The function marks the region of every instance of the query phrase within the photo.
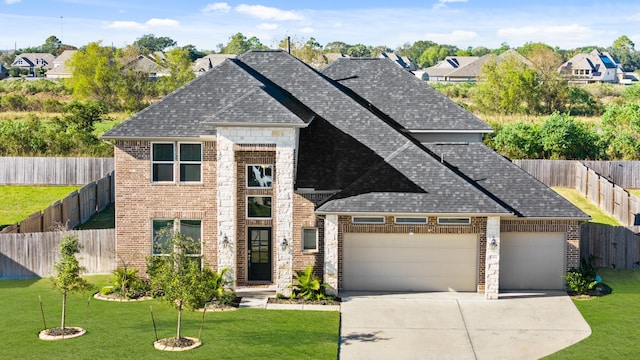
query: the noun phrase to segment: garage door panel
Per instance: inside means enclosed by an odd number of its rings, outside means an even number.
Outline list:
[[[543,289],[562,289],[564,282],[562,278],[565,272],[565,233],[502,233],[501,238],[500,261],[500,288],[506,290]]]
[[[411,291],[475,291],[477,274],[477,234],[425,234],[412,236],[404,234],[345,234],[343,248],[343,289],[348,290]]]

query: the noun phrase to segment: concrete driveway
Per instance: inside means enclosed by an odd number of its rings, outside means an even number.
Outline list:
[[[339,294],[342,298],[341,311],[341,339],[339,356],[340,360],[365,359],[537,359],[567,347],[591,335],[590,328],[565,292],[515,293],[501,293],[499,300],[485,301],[482,294],[445,292],[398,294],[378,294],[350,292]]]

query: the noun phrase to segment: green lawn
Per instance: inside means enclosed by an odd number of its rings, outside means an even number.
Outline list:
[[[184,359],[331,359],[337,358],[340,312],[300,311],[284,311],[256,309],[240,309],[236,311],[207,313],[201,337],[203,344],[200,348],[180,353],[165,352],[154,349],[152,344],[155,339],[150,312],[152,306],[160,338],[175,336],[177,312],[166,304],[156,300],[127,303],[108,302],[92,299],[86,312],[90,292],[69,297],[67,326],[82,326],[88,333],[78,338],[51,342],[39,340],[37,334],[43,327],[37,296],[42,296],[47,327],[60,327],[61,295],[53,290],[50,278],[35,280],[0,280],[0,359],[171,359],[179,358]],[[182,335],[198,337],[202,313],[187,311],[183,315]],[[87,279],[99,287],[107,284],[108,276],[92,276]]]
[[[598,208],[598,206],[580,194],[578,190],[571,188],[556,188],[558,187],[552,189],[586,213],[592,217],[591,223],[597,223],[615,226],[622,226],[622,224],[615,218],[607,214],[602,210]]]
[[[81,187],[75,186],[0,186],[0,227],[13,224],[25,219],[30,215],[38,211],[44,210],[57,200],[62,200],[69,194]]]
[[[636,270],[622,270],[602,269],[599,273],[602,277],[604,282],[613,289],[613,294],[589,300],[573,300],[592,330],[592,334],[584,340],[574,345],[548,357],[548,359],[631,359],[638,358],[640,351],[640,333],[639,329],[640,309],[640,272]]]
[[[105,209],[100,212],[95,214],[86,222],[82,224],[77,227],[78,230],[101,229],[108,229],[115,228],[115,206],[112,202],[112,204],[108,205]]]

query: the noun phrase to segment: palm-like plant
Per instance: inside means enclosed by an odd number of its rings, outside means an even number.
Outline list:
[[[306,300],[322,300],[325,296],[325,289],[329,286],[323,283],[314,273],[314,267],[308,266],[303,270],[295,270],[296,276],[294,284],[290,285],[293,289],[293,297],[297,298],[301,297]]]

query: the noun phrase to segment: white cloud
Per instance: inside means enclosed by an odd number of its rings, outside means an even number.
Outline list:
[[[437,0],[439,1],[435,4],[434,4],[433,8],[436,9],[442,8],[447,6],[448,3],[465,2],[467,2],[467,0]]]
[[[4,0],[4,3],[9,5],[19,3],[23,0]]]
[[[571,25],[555,26],[544,26],[546,25],[520,27],[502,28],[497,30],[497,35],[502,37],[513,38],[533,38],[541,36],[551,36],[558,38],[569,36],[587,38],[592,34],[592,29],[576,24]]]
[[[228,12],[231,10],[231,6],[229,4],[225,2],[220,2],[222,3],[212,3],[205,6],[202,10],[202,12]]]
[[[640,22],[640,13],[636,13],[636,14],[631,15],[625,18],[626,20],[631,21],[635,21]]]
[[[279,27],[277,24],[269,23],[265,23],[258,25],[258,28],[262,30],[275,30]]]
[[[235,10],[240,13],[255,17],[260,19],[278,21],[300,20],[304,20],[304,17],[291,11],[280,10],[276,8],[259,5],[251,5],[241,4],[236,7]]]
[[[301,33],[310,34],[315,32],[315,29],[314,29],[310,27],[306,27],[304,28],[303,28],[299,30]]]
[[[433,41],[437,43],[443,43],[450,44],[460,42],[469,41],[478,38],[478,33],[470,31],[457,30],[450,33],[428,33],[424,35],[426,39]]]
[[[115,21],[106,25],[106,27],[121,30],[147,30],[152,28],[165,27],[179,28],[180,24],[178,21],[170,19],[161,19],[153,18],[144,23],[144,24],[132,21]]]

